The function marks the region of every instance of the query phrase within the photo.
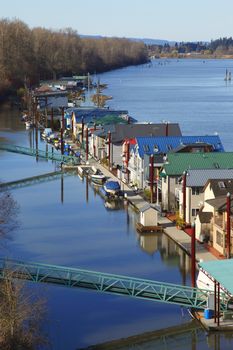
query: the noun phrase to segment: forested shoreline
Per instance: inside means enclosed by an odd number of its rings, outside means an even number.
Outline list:
[[[232,37],[226,37],[213,40],[209,42],[177,42],[173,44],[166,43],[163,45],[148,45],[149,56],[162,57],[181,57],[183,58],[192,56],[192,58],[202,56],[200,57],[213,58],[233,58],[233,41]]]
[[[32,87],[41,80],[54,79],[64,76],[90,74],[103,72],[132,65],[136,65],[145,63],[149,61],[149,57],[195,57],[218,58],[233,58],[233,38],[220,38],[209,43],[197,42],[182,42],[171,45],[167,44],[161,45],[150,45],[146,46],[143,42],[135,41],[123,38],[102,38],[80,37],[77,31],[70,28],[55,30],[39,27],[30,29],[25,23],[17,19],[0,19],[0,100],[4,100],[6,96],[16,94],[17,90],[23,86]]]
[[[56,31],[39,27],[31,29],[23,22],[17,19],[12,20],[2,19],[0,21],[0,95],[12,94],[20,87],[26,83],[29,87],[44,79],[53,79],[63,76],[69,76],[89,73],[102,72],[127,66],[145,63],[148,61],[148,52],[146,46],[142,43],[132,41],[127,39],[113,38],[103,38],[99,39],[89,38],[81,38],[76,31],[70,28],[63,29]]]

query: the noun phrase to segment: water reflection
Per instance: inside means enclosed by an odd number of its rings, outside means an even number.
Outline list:
[[[88,178],[86,175],[86,203],[88,203],[89,199],[89,187]]]
[[[11,235],[20,225],[19,216],[18,218],[20,208],[19,205],[11,193],[3,188],[3,189],[0,190],[0,235],[1,245],[0,243],[1,248],[3,247],[4,243],[5,243],[3,239],[9,240],[13,240]]]
[[[14,241],[9,244],[13,257],[20,257],[25,260],[30,260],[86,268],[92,270],[129,275],[158,280],[165,280],[176,283],[186,283],[187,272],[189,272],[189,257],[178,247],[163,234],[140,236],[136,233],[135,227],[138,220],[138,214],[129,206],[122,203],[122,207],[112,203],[106,205],[105,201],[98,195],[98,188],[94,187],[86,178],[81,182],[77,176],[65,177],[60,179],[33,187],[29,187],[16,191],[15,195],[22,208],[20,217],[23,223],[22,227],[14,237]],[[123,336],[169,325],[180,323],[180,309],[159,303],[153,305],[134,300],[112,296],[83,292],[78,295],[78,291],[73,291],[51,287],[49,294],[49,307],[51,314],[51,318],[56,318],[64,331],[60,335],[60,348],[69,349],[94,343]],[[14,172],[18,179],[21,166],[21,178],[29,176],[28,171],[49,172],[48,168],[55,168],[52,162],[43,161],[36,163],[32,157],[10,154],[1,157],[1,169],[8,176]],[[12,143],[36,147],[35,140],[35,130],[25,130],[24,126],[16,135],[12,131],[6,133]],[[190,336],[185,346],[182,345],[181,339],[177,337],[177,347],[185,349],[191,346]],[[147,345],[153,348],[162,349],[162,345],[155,342]],[[46,144],[42,143],[38,148],[46,148]],[[144,345],[139,344],[142,348],[147,349]],[[201,349],[207,349],[205,339],[205,346]],[[201,340],[197,338],[196,345]],[[57,328],[53,323],[51,327]],[[33,195],[33,203],[30,201]],[[74,334],[79,338],[76,340]]]
[[[113,341],[88,347],[76,350],[92,350],[103,349],[126,350],[136,349],[149,350],[153,350],[157,349],[162,350],[174,349],[185,350],[195,350],[199,349],[204,350],[211,349],[213,350],[230,349],[228,339],[232,339],[232,333],[221,333],[219,332],[206,334],[199,324],[194,321],[186,323],[179,326],[161,329],[157,331],[148,332],[131,337]]]
[[[159,349],[161,350],[166,349],[176,349],[177,347],[180,349],[190,349],[194,350],[197,343],[203,343],[205,340],[205,336],[203,331],[195,324],[190,323],[186,324],[186,323],[178,327],[167,328],[157,331],[140,334],[136,336],[123,339],[111,343],[106,343],[88,347],[86,350],[92,350],[96,349],[103,348],[109,349],[114,347],[115,350],[143,349],[150,350]]]
[[[142,250],[149,254],[153,256],[157,252],[159,252],[162,260],[166,265],[171,266],[179,266],[180,271],[183,277],[191,271],[191,262],[189,256],[185,253],[183,249],[182,249],[165,234],[161,233],[149,233],[141,234],[137,232],[137,238],[140,246]],[[185,286],[186,280],[184,278],[183,283]]]
[[[6,103],[7,104],[1,105],[0,114],[0,129],[3,130],[7,131],[12,130],[25,130],[24,124],[21,122],[20,117],[20,111],[17,109],[12,109],[10,105]]]
[[[158,242],[159,238],[160,238],[158,234],[149,234],[149,233],[144,235],[140,234],[137,234],[138,238],[138,241],[142,250],[146,252],[150,255],[153,255],[158,249]]]
[[[123,200],[119,199],[117,200],[105,200],[105,201],[104,205],[107,210],[120,210],[124,209],[125,205]]]
[[[61,175],[61,201],[62,205],[64,201],[64,177],[62,173]]]

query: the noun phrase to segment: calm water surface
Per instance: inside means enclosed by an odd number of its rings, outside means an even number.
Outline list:
[[[73,175],[51,181],[11,191],[20,206],[20,227],[1,243],[1,254],[9,257],[40,262],[63,265],[119,274],[123,274],[181,284],[190,285],[190,262],[186,255],[164,235],[151,235],[141,238],[135,231],[137,216],[131,208],[125,207],[121,210],[107,210],[102,199],[91,185],[76,175]],[[205,104],[208,108],[208,118],[212,118],[210,124],[212,129],[213,117],[211,111],[222,114],[221,123],[215,123],[226,147],[230,148],[230,131],[231,123],[229,106],[233,107],[231,86],[225,86],[223,79],[227,62],[229,68],[230,61],[193,61],[169,61],[159,66],[157,60],[150,69],[146,66],[132,67],[101,75],[101,81],[111,84],[108,90],[114,97],[112,106],[130,110],[130,114],[141,120],[159,121],[163,119],[180,122],[182,130],[188,133],[197,128],[197,108],[201,114]],[[62,350],[72,350],[93,344],[183,323],[190,319],[184,309],[176,306],[150,302],[59,287],[29,284],[29,288],[44,295],[48,301],[48,314],[45,322],[51,345],[49,349]],[[37,161],[33,158],[0,151],[0,178],[5,181],[22,178],[56,170],[56,164],[44,161]],[[13,143],[28,146],[33,144],[33,131],[26,131],[20,122],[18,114],[6,109],[0,113],[0,136]],[[195,340],[196,349],[218,349],[209,339]],[[223,349],[231,349],[233,344],[222,336],[220,342]],[[207,133],[214,130],[205,130],[204,125],[210,125],[202,114],[200,133]],[[191,349],[190,338],[184,344],[178,341],[178,349]],[[152,348],[163,348],[154,344]],[[46,146],[41,142],[40,149]],[[187,114],[183,106],[187,105]],[[228,128],[222,127],[225,122]]]
[[[194,60],[190,59],[182,60],[164,60],[153,60],[152,66],[147,64],[136,67],[131,67],[102,74],[100,78],[102,82],[109,84],[107,92],[115,98],[109,104],[116,108],[128,109],[130,114],[135,117],[140,121],[146,121],[159,122],[163,120],[174,122],[179,122],[183,133],[188,134],[212,134],[218,132],[224,143],[226,150],[232,150],[233,110],[233,82],[224,82],[226,68],[233,71],[233,60]]]

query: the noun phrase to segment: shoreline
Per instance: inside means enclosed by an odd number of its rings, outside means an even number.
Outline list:
[[[155,55],[154,57],[153,53],[150,57],[150,59],[156,60],[159,59],[192,59],[211,60],[226,60],[233,59],[233,55],[220,55],[222,56],[214,55],[195,54],[190,53],[187,54],[182,54],[175,56],[171,54],[165,55]]]

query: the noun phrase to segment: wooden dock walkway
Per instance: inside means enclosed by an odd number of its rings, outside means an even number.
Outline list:
[[[191,253],[191,237],[184,231],[176,228],[175,224],[167,218],[162,216],[158,215],[158,226],[162,227],[164,233],[168,236],[175,242],[185,251],[190,255]],[[90,160],[89,163],[90,166],[94,165],[97,168],[108,178],[111,178],[116,181],[120,182],[122,189],[126,195],[125,197],[130,204],[134,206],[138,210],[148,204],[144,199],[125,183],[121,181],[105,167],[101,164],[93,160]],[[205,249],[204,245],[196,241],[196,257],[197,261],[204,261],[217,260],[217,258],[211,253]]]
[[[111,178],[116,181],[117,181],[121,184],[121,188],[124,192],[125,193],[125,197],[131,205],[132,205],[137,209],[139,209],[145,206],[145,205],[149,203],[147,202],[138,194],[130,187],[119,179],[101,164],[95,162],[95,167],[99,169],[107,178]]]
[[[159,217],[159,224],[163,226],[164,228],[164,233],[168,236],[190,255],[191,253],[191,237],[184,231],[176,228],[175,224],[165,217]],[[199,261],[206,261],[217,260],[217,257],[216,257],[208,251],[206,250],[204,245],[196,241],[196,260]]]

